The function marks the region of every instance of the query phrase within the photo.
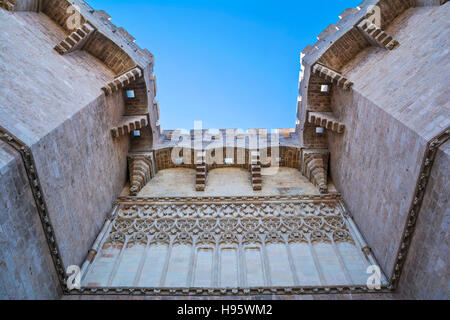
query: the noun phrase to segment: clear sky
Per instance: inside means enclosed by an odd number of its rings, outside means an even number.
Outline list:
[[[123,27],[137,39],[136,43],[143,48],[147,48],[155,57],[155,67],[161,116],[160,122],[163,129],[193,128],[195,120],[203,120],[203,128],[291,128],[295,127],[300,53],[308,44],[314,44],[317,36],[329,25],[338,21],[338,15],[348,8],[357,6],[362,0],[297,0],[293,1],[255,0],[86,0],[95,10],[105,10],[112,18],[113,24]]]

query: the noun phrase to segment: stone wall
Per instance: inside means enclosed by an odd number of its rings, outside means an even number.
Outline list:
[[[400,43],[398,47],[391,51],[373,46],[362,51],[349,63],[343,68],[343,72],[350,81],[354,82],[353,90],[358,92],[394,118],[401,122],[426,140],[430,140],[450,125],[450,109],[448,104],[450,93],[448,85],[448,76],[450,61],[448,50],[450,43],[450,3],[441,6],[413,8],[409,9],[395,19],[385,31],[392,36]]]
[[[84,51],[78,51],[62,56],[54,50],[54,46],[66,37],[65,32],[55,23],[43,13],[25,12],[8,12],[0,9],[0,62],[2,73],[0,80],[0,124],[30,146],[38,141],[97,98],[102,95],[101,87],[114,79],[114,74],[99,61]]]
[[[120,110],[120,96],[106,98],[100,97],[91,103],[38,142],[32,148],[45,197],[65,265],[81,265],[89,249],[103,225],[104,220],[113,207],[113,203],[121,191],[127,180],[127,154],[129,146],[128,138],[124,136],[113,140],[109,128],[113,125],[114,114]]]
[[[42,227],[20,154],[0,140],[0,299],[55,299],[60,297],[61,291],[51,258]]]
[[[252,188],[249,171],[241,168],[220,168],[209,171],[205,191],[200,192],[195,190],[195,170],[187,168],[176,168],[160,170],[156,175],[138,194],[139,197],[199,197],[222,196],[226,197],[233,196],[284,196],[304,194],[315,195],[319,195],[318,189],[304,177],[298,169],[281,167],[277,170],[276,174],[262,176],[262,191],[254,191]],[[330,194],[337,191],[330,181],[329,186]]]
[[[344,122],[351,128],[342,135],[329,131],[330,167],[331,177],[337,188],[341,193],[348,208],[369,245],[374,252],[386,275],[390,276],[411,202],[424,153],[426,142],[400,122],[394,119],[371,102],[354,91],[335,95],[335,106],[338,110],[345,109],[342,113]]]
[[[428,184],[410,249],[402,276],[400,279],[399,291],[405,298],[414,299],[449,299],[449,272],[448,268],[450,261],[448,253],[449,251],[449,235],[450,211],[448,195],[448,190],[450,190],[450,142],[445,143],[447,144],[442,145],[437,154]]]
[[[373,46],[364,50],[344,68],[348,78],[355,83],[351,92],[336,91],[333,97],[333,105],[347,129],[343,137],[329,132],[332,177],[361,230],[387,274],[391,273],[396,253],[405,223],[405,218],[411,204],[425,148],[426,142],[449,125],[449,115],[448,102],[449,90],[446,86],[445,73],[441,69],[448,65],[449,59],[443,47],[448,46],[449,27],[442,27],[449,24],[450,6],[445,5],[440,7],[414,8],[408,10],[394,21],[386,31],[400,41],[400,46],[391,52]]]
[[[27,12],[8,12],[0,9],[0,67],[2,74],[0,78],[0,125],[31,148],[47,205],[64,265],[81,265],[113,204],[127,180],[127,155],[129,147],[129,137],[113,138],[110,131],[120,120],[125,108],[122,92],[117,92],[106,97],[100,88],[114,79],[114,74],[96,58],[81,50],[62,56],[52,48],[66,36],[64,30],[43,13]],[[29,270],[20,271],[20,265],[42,265],[34,255],[45,257],[44,252],[34,253],[30,261],[24,257],[27,249],[18,249],[9,259],[16,259],[17,267],[12,262],[3,275],[6,279],[22,278],[14,284],[28,288],[26,295],[9,283],[2,284],[1,290],[8,293],[7,298],[49,298],[55,295],[51,288],[54,279],[41,280],[47,274],[38,272],[28,277]],[[7,215],[15,216],[16,229],[21,224],[29,226],[28,218],[20,208],[11,208]],[[48,245],[39,238],[30,240],[28,245],[39,250],[48,250]],[[16,167],[11,166],[5,169],[5,177],[20,174]],[[18,232],[9,238],[16,239],[21,246],[24,242],[23,233]],[[5,194],[1,192],[3,196],[15,201],[21,192]],[[36,223],[40,223],[38,213],[33,212]],[[33,202],[24,201],[23,205],[34,206]],[[35,281],[44,282],[39,288]]]
[[[333,87],[331,91],[331,109],[336,119],[345,126],[345,132],[340,134],[327,129],[328,148],[330,152],[330,172],[332,179],[361,231],[388,277],[392,274],[401,239],[414,198],[427,143],[450,125],[449,91],[447,75],[450,59],[448,55],[450,6],[447,1],[417,1],[417,7],[411,8],[407,1],[378,1],[383,32],[393,37],[400,45],[389,48],[370,43],[356,35],[354,26],[363,18],[367,6],[377,1],[364,1],[360,6],[362,10],[350,9],[344,11],[337,25],[330,25],[319,37],[319,41],[313,46],[309,46],[303,51],[300,90],[302,96],[298,114],[300,131],[307,137],[308,110],[313,110],[317,103],[309,94],[315,83],[310,71],[317,61],[335,70],[328,73],[332,78],[337,72],[353,84],[352,89],[347,91]],[[426,220],[431,224],[418,231],[421,241],[416,241],[405,267],[407,274],[400,286],[398,297],[424,298],[429,297],[443,297],[443,293],[448,284],[444,283],[449,276],[442,271],[448,268],[448,260],[437,257],[438,252],[447,252],[443,220],[448,204],[440,198],[448,194],[448,188],[441,179],[434,188],[441,192],[433,191],[434,203],[425,202],[422,211],[427,218],[420,218],[417,225]],[[432,238],[430,234],[439,234],[440,240]],[[419,242],[424,247],[419,250]]]

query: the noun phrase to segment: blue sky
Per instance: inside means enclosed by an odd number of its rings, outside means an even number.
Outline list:
[[[338,15],[348,8],[357,6],[362,0],[298,0],[294,1],[236,0],[88,0],[89,4],[97,10],[104,10],[111,15],[113,23],[124,28],[137,39],[138,45],[149,50],[154,56],[161,116],[160,122],[163,129],[193,128],[194,120],[203,120],[203,128],[290,128],[295,126],[298,89],[299,56],[304,47],[315,42],[317,35],[330,24],[339,21]]]

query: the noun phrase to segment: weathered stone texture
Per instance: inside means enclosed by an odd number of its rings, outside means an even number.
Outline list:
[[[106,99],[101,96],[45,137],[32,147],[38,172],[41,177],[45,177],[41,182],[64,262],[66,266],[74,264],[79,265],[83,262],[88,250],[94,241],[103,224],[105,218],[112,208],[113,203],[121,191],[127,179],[127,155],[129,144],[127,137],[113,139],[109,129],[123,106],[120,96],[111,96]]]
[[[405,298],[414,299],[450,299],[449,287],[450,275],[448,268],[450,263],[449,252],[450,209],[449,205],[450,183],[450,142],[446,142],[439,150],[436,157],[426,191],[415,231],[402,276],[400,280],[399,291]]]
[[[157,175],[149,175],[148,168],[136,165],[133,194],[164,197],[235,196],[262,196],[319,195],[318,190],[301,173],[302,164],[308,164],[303,171],[324,192],[336,194],[335,184],[387,277],[391,275],[408,213],[413,199],[427,142],[450,124],[450,90],[448,86],[450,33],[450,5],[444,0],[366,0],[361,5],[361,10],[347,9],[338,25],[332,24],[320,34],[318,43],[306,50],[304,77],[300,84],[303,101],[299,101],[297,135],[293,137],[288,130],[281,134],[279,155],[268,152],[282,168],[274,175],[261,177],[255,165],[249,173],[251,148],[232,146],[231,154],[236,157],[240,150],[247,160],[242,164],[214,164],[197,171],[197,181],[204,192],[195,191],[194,155],[188,164],[177,164],[172,161],[171,153],[174,142],[160,135],[159,118],[152,54],[134,45],[134,38],[123,29],[113,26],[105,12],[92,10],[83,0],[14,1],[9,12],[0,8],[0,124],[31,148],[64,266],[81,265],[119,194],[129,195],[128,187],[123,188],[127,178],[127,154],[154,150]],[[0,141],[0,299],[23,298],[56,298],[60,296],[60,288],[20,154]],[[232,297],[236,299],[383,299],[420,298],[449,299],[448,245],[450,144],[446,143],[438,152],[398,290],[393,294]],[[372,39],[355,27],[371,3],[380,6],[382,30],[399,41],[399,46],[383,48],[371,45]],[[62,51],[72,51],[62,56],[53,48],[70,34],[66,27],[67,7],[72,3],[81,6],[82,24],[88,20],[97,31]],[[117,272],[119,280],[136,268],[139,252],[129,250],[130,256]],[[143,72],[139,79],[128,77],[103,94],[101,88],[132,68]],[[304,159],[305,148],[321,148],[327,156]],[[95,297],[70,296],[65,299],[128,299],[137,297],[100,295]],[[124,122],[124,116],[145,116],[145,122]],[[127,128],[113,140],[112,128]],[[173,273],[175,284],[182,278],[182,268]],[[141,129],[140,137],[127,137],[132,129]],[[317,125],[330,129],[322,134],[316,132]],[[189,137],[187,153],[195,154]],[[196,275],[190,275],[187,282],[197,284]],[[125,90],[134,90],[134,96],[124,97]],[[273,279],[287,274],[275,271]],[[207,183],[203,178],[203,169],[208,171]],[[203,149],[213,145],[212,141],[202,144]],[[24,11],[36,11],[41,3],[42,13]],[[165,297],[146,297],[143,299],[165,299]],[[322,253],[322,259],[331,257]]]
[[[387,28],[387,32],[395,37],[402,44],[392,51],[370,46],[344,67],[344,72],[354,84],[352,92],[335,91],[332,100],[334,111],[349,129],[342,136],[329,131],[328,135],[331,158],[330,169],[333,180],[353,215],[362,233],[371,247],[387,275],[391,273],[408,211],[412,201],[427,142],[450,124],[449,100],[450,92],[447,83],[449,60],[448,52],[449,40],[449,24],[450,6],[446,5],[439,7],[430,7],[409,9],[399,17]]]
[[[104,65],[85,51],[78,51],[62,56],[52,48],[67,36],[65,32],[44,14],[31,12],[16,12],[12,14],[0,9],[0,66],[2,75],[0,79],[0,124],[30,146],[46,135],[98,97],[102,95],[101,87],[114,79],[114,75]]]
[[[138,195],[142,197],[148,196],[163,197],[183,197],[190,196],[194,197],[225,196],[283,196],[303,194],[319,195],[318,189],[305,178],[298,169],[288,168],[283,167],[274,175],[263,176],[261,191],[254,191],[251,183],[249,171],[241,168],[220,168],[212,170],[208,173],[208,182],[204,192],[197,192],[195,189],[195,173],[195,169],[179,168],[168,169],[159,171],[156,175],[141,191]],[[328,186],[330,194],[336,192],[334,185],[330,182]]]
[[[10,2],[13,4],[14,4],[14,10],[17,11],[37,11],[39,7],[39,0],[7,0]]]
[[[344,67],[344,73],[355,83],[353,89],[424,138],[428,141],[450,125],[450,89],[448,85],[448,75],[450,71],[450,56],[447,51],[450,46],[450,6],[448,3],[442,6],[436,7],[413,8],[400,15],[385,31],[393,36],[400,42],[400,46],[394,50],[389,51],[376,47],[370,47],[361,52],[357,57]]]
[[[372,249],[388,277],[391,273],[405,223],[407,214],[411,203],[425,148],[426,141],[419,139],[416,134],[375,105],[355,92],[349,93],[341,92],[333,97],[336,99],[334,106],[343,113],[343,122],[353,129],[347,130],[342,135],[329,131],[330,167],[331,177],[337,188],[342,194],[348,208],[369,245]]]
[[[118,124],[125,109],[122,91],[105,97],[101,87],[115,78],[113,73],[95,58],[85,51],[78,51],[62,56],[51,48],[66,36],[65,32],[43,13],[17,12],[11,15],[0,9],[2,31],[0,35],[0,58],[2,69],[0,92],[0,124],[32,148],[41,182],[58,242],[65,265],[81,264],[100,229],[104,219],[127,179],[127,165],[126,156],[129,146],[127,136],[113,140],[110,129]]]
[[[55,299],[61,297],[60,288],[50,255],[39,217],[20,154],[0,140],[0,299]]]

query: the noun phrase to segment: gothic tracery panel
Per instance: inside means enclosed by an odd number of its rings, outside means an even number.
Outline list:
[[[88,287],[185,288],[236,288],[364,285],[367,278],[366,269],[370,263],[364,256],[358,243],[352,235],[355,231],[351,229],[335,200],[322,201],[269,198],[240,201],[229,199],[199,199],[155,198],[132,202],[124,201],[120,206],[108,233],[103,240],[102,248],[83,278],[83,284]]]

